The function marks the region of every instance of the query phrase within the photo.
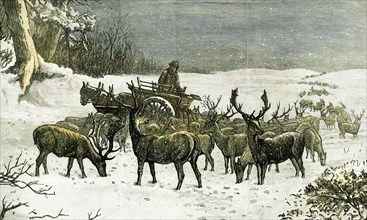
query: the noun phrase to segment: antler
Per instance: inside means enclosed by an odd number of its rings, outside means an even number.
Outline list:
[[[238,105],[236,101],[238,94],[238,88],[234,89],[236,90],[232,90],[232,92],[230,102],[234,107],[242,116],[245,121],[250,122],[248,121],[258,120],[262,117],[263,117],[267,110],[268,111],[270,109],[271,105],[268,101],[266,90],[264,90],[264,92],[261,98],[264,103],[264,105],[256,117],[254,116],[255,110],[253,111],[251,115],[249,115],[245,113],[241,110],[243,105],[242,104]]]
[[[280,102],[278,102],[277,105],[277,109],[272,113],[272,117],[268,122],[269,124],[269,122],[274,120],[278,122],[279,122],[279,119],[286,116],[292,109],[294,107],[291,107],[289,103],[288,107],[288,111],[287,109],[286,111],[284,106],[283,113],[280,115],[278,115],[280,107]]]
[[[138,108],[138,95],[136,94],[136,90],[134,85],[133,80],[131,80],[131,84],[127,83],[129,89],[131,90],[133,99],[134,101],[134,105],[135,109]],[[131,109],[132,108],[134,108],[130,106],[124,105],[125,106]]]
[[[114,156],[110,158],[107,156],[111,153],[113,153],[119,151],[121,148],[121,146],[116,149],[113,149],[113,140],[114,136],[117,132],[117,131],[121,129],[121,125],[120,127],[119,124],[121,121],[122,120],[116,117],[113,117],[109,120],[111,121],[110,124],[107,135],[109,144],[106,153],[101,156],[105,159],[103,160],[111,160],[115,158],[115,156]]]
[[[210,95],[206,96],[204,96],[204,98],[202,102],[203,106],[207,108],[208,108],[209,111],[215,111],[218,106],[220,101],[221,101],[222,96],[218,97],[217,99],[217,103],[216,103],[212,100],[210,99]]]
[[[222,114],[224,113],[222,113],[220,118],[216,120],[219,121],[224,118],[229,119],[235,115],[236,114],[238,113],[236,112],[234,112],[233,107],[233,105],[229,105],[231,106],[227,106],[227,110],[226,113]]]
[[[355,115],[354,110],[351,110],[351,112],[353,116],[353,117],[357,119],[357,118],[360,119],[361,119],[364,113],[365,113],[365,109],[363,109],[361,113],[362,114],[359,114]]]
[[[102,152],[108,148],[100,146],[102,145],[100,139],[100,130],[104,124],[107,122],[103,121],[101,124],[99,119],[97,122],[94,118],[93,122],[93,127],[91,131],[88,136],[90,138],[91,138],[93,143],[95,147],[95,149],[97,149],[96,153],[97,153],[101,156],[102,156]]]
[[[359,117],[362,118],[363,114],[365,113],[365,109],[364,108]]]
[[[302,108],[301,103],[299,106],[301,107],[297,107],[297,105],[298,99],[295,103],[294,101],[295,112],[296,110],[296,116],[300,116],[302,117],[307,108],[307,106],[303,106]]]

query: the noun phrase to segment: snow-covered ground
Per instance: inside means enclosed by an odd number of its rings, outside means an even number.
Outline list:
[[[79,168],[75,162],[70,178],[65,178],[67,158],[59,158],[50,154],[48,158],[49,175],[44,175],[42,167],[40,177],[29,176],[24,179],[31,181],[38,181],[43,184],[51,186],[56,195],[47,197],[36,195],[30,190],[1,186],[1,198],[6,197],[7,201],[28,202],[29,207],[22,207],[6,214],[6,219],[24,219],[35,214],[28,214],[34,209],[38,215],[48,214],[55,215],[62,209],[67,216],[58,219],[87,219],[90,212],[96,213],[100,209],[100,219],[277,219],[279,214],[291,209],[285,199],[292,193],[296,193],[321,174],[326,167],[340,165],[353,159],[366,160],[366,114],[364,114],[358,138],[354,139],[349,133],[344,140],[339,138],[338,129],[328,130],[322,121],[320,131],[327,156],[327,165],[322,168],[318,162],[314,163],[309,159],[304,159],[306,178],[294,178],[294,168],[289,161],[280,164],[280,174],[273,171],[267,173],[264,185],[258,186],[254,168],[250,180],[235,185],[235,175],[224,174],[224,162],[220,151],[216,147],[212,154],[215,160],[215,172],[203,171],[204,157],[199,158],[199,166],[202,176],[203,188],[197,188],[197,182],[189,164],[184,166],[186,176],[180,191],[176,191],[177,175],[173,165],[156,165],[156,170],[158,183],[152,185],[148,166],[145,167],[141,186],[134,186],[137,176],[137,161],[130,147],[127,153],[119,152],[114,160],[107,162],[108,177],[100,178],[94,166],[87,160],[83,160],[88,178],[82,179]],[[106,86],[114,84],[115,92],[128,91],[126,83],[136,79],[137,75],[121,76],[109,76],[99,79],[73,74],[68,70],[49,65],[46,67],[68,73],[64,77],[51,79],[33,83],[27,101],[18,102],[19,84],[14,81],[15,75],[1,73],[0,77],[1,85],[1,135],[0,156],[2,164],[15,159],[22,151],[22,158],[34,164],[39,152],[33,143],[32,132],[36,127],[46,123],[55,123],[69,116],[84,116],[95,111],[91,105],[81,106],[79,99],[79,91],[84,81],[96,86],[102,81]],[[258,110],[262,104],[260,99],[263,89],[267,90],[272,107],[269,112],[273,111],[279,101],[282,106],[291,105],[299,98],[298,93],[310,90],[311,86],[300,82],[323,82],[338,86],[336,89],[314,86],[315,90],[325,88],[331,95],[321,97],[328,103],[344,103],[349,111],[354,109],[355,113],[360,113],[367,103],[366,70],[351,70],[329,73],[315,78],[304,78],[319,73],[302,69],[279,71],[264,69],[250,69],[248,70],[237,70],[206,75],[191,73],[180,73],[181,85],[188,87],[187,92],[201,95],[210,95],[214,99],[222,95],[221,108],[225,109],[229,101],[231,90],[238,87],[240,96],[237,101],[244,103],[244,110],[250,113],[254,109]],[[157,81],[158,75],[152,76],[139,76],[143,79]],[[320,96],[305,96],[319,102]],[[30,172],[34,176],[34,166]]]

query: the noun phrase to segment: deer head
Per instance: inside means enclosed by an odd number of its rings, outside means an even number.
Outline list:
[[[270,109],[271,105],[268,101],[268,99],[266,91],[264,90],[262,97],[261,95],[262,102],[263,100],[264,105],[257,115],[258,116],[253,115],[255,114],[255,109],[251,114],[251,115],[244,113],[242,110],[243,105],[237,103],[238,92],[238,88],[232,90],[231,98],[230,101],[231,103],[237,111],[238,112],[240,113],[242,117],[248,125],[249,130],[255,131],[256,133],[260,134],[264,133],[260,126],[259,121],[269,109]]]
[[[303,115],[307,108],[307,106],[302,106],[300,103],[299,106],[297,106],[298,100],[295,102],[294,101],[294,105],[297,119],[298,118],[301,117],[303,117]]]
[[[229,105],[231,106],[227,106],[227,110],[226,112],[222,112],[219,116],[218,113],[215,111],[210,111],[208,116],[209,116],[201,130],[203,132],[214,132],[217,126],[219,129],[218,124],[219,122],[224,119],[228,120],[232,117],[238,112],[236,112],[233,111],[233,106]]]
[[[98,161],[97,159],[92,161],[97,168],[99,175],[103,177],[107,176],[106,169],[106,160],[111,160],[115,158],[115,156],[112,157],[108,157],[109,154],[112,153],[119,151],[121,147],[114,149],[113,144],[113,136],[118,130],[116,132],[116,119],[108,124],[110,124],[110,125],[108,133],[105,135],[107,136],[109,141],[108,146],[104,146],[102,143],[102,138],[100,132],[101,128],[107,123],[106,121],[98,120],[94,120],[93,123],[93,127],[90,132],[88,136],[90,139],[94,148],[93,148],[99,157]],[[113,133],[112,138],[110,137],[111,133]]]
[[[365,109],[363,109],[363,110],[360,114],[356,115],[355,116],[354,110],[351,110],[352,114],[355,119],[355,122],[353,123],[359,123],[360,122],[363,115],[365,111]]]

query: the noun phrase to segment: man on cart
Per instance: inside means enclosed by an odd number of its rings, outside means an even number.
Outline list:
[[[175,61],[173,61],[169,63],[169,67],[162,72],[158,80],[158,90],[161,92],[166,93],[181,94],[185,92],[186,88],[187,87],[182,88],[180,87],[179,76],[177,72],[177,71],[179,67],[179,62],[174,60]]]

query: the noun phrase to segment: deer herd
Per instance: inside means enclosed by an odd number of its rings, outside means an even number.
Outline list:
[[[52,124],[41,125],[33,131],[34,142],[39,150],[39,155],[36,160],[35,176],[39,176],[39,168],[42,164],[46,175],[48,173],[47,164],[47,154],[52,153],[59,157],[69,157],[66,174],[68,178],[75,158],[81,170],[82,178],[86,177],[83,164],[83,159],[88,158],[96,168],[101,177],[107,176],[106,167],[106,161],[115,158],[110,155],[122,149],[126,153],[126,139],[130,136],[133,152],[137,159],[137,178],[136,185],[141,185],[144,164],[148,163],[153,183],[157,182],[155,170],[155,164],[174,164],[177,172],[178,182],[176,190],[181,188],[185,175],[183,165],[189,162],[197,180],[199,189],[202,185],[201,176],[197,163],[200,154],[205,156],[205,171],[210,166],[210,170],[214,172],[214,160],[211,154],[216,145],[222,153],[224,160],[224,173],[236,173],[236,183],[242,183],[245,169],[247,168],[247,181],[250,175],[252,166],[256,165],[258,185],[264,184],[265,174],[271,164],[275,164],[279,173],[279,164],[289,159],[294,167],[296,176],[305,177],[305,168],[303,164],[303,152],[306,151],[306,159],[309,155],[315,163],[315,151],[322,166],[326,165],[326,153],[323,148],[322,139],[319,133],[321,119],[328,129],[335,129],[337,123],[340,138],[345,138],[346,133],[352,134],[356,139],[365,110],[356,115],[352,109],[353,122],[344,106],[333,107],[331,103],[326,107],[320,103],[312,110],[320,112],[320,117],[303,115],[310,104],[303,101],[296,102],[279,114],[280,103],[278,103],[275,111],[270,115],[271,119],[265,122],[264,117],[271,107],[266,90],[261,97],[263,104],[261,109],[252,111],[237,101],[239,94],[238,89],[232,90],[226,112],[219,111],[218,105],[221,100],[220,96],[216,102],[205,96],[201,104],[207,111],[201,113],[198,106],[192,112],[194,117],[182,118],[176,118],[172,117],[167,120],[153,121],[144,117],[133,82],[127,85],[132,93],[133,105],[119,104],[124,107],[117,113],[98,113],[90,114],[84,118],[68,117],[63,121]],[[288,117],[294,106],[296,118]],[[241,116],[235,118],[236,113]]]

